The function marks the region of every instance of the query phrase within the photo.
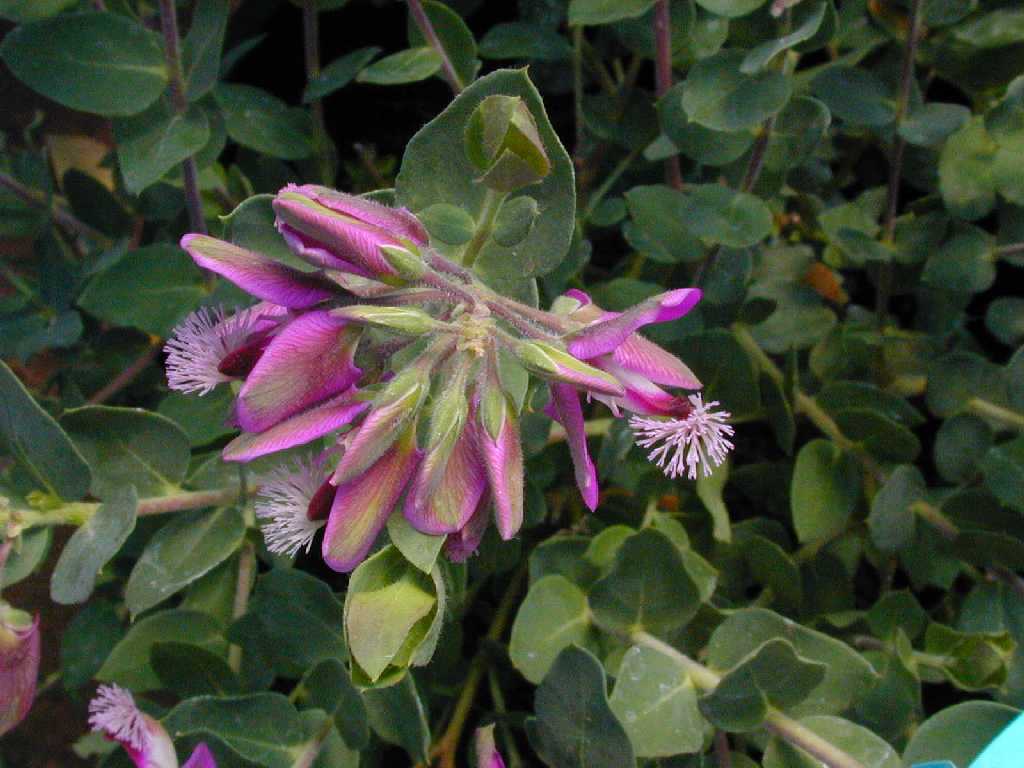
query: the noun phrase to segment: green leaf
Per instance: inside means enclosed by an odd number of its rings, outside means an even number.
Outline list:
[[[1008,7],[991,11],[957,27],[954,33],[956,39],[977,49],[996,48],[1018,44],[1024,36],[1024,11],[1018,8]]]
[[[826,439],[815,439],[804,445],[797,456],[791,487],[791,508],[794,527],[800,542],[811,542],[831,539],[843,531],[860,495],[860,475],[858,461]]]
[[[406,560],[425,573],[431,573],[446,539],[445,535],[430,535],[419,532],[409,524],[401,510],[397,510],[388,518],[387,529],[391,541]]]
[[[992,250],[990,236],[978,227],[964,226],[954,230],[954,235],[929,257],[921,277],[922,283],[944,290],[978,293],[989,288],[995,280],[995,258]]]
[[[956,484],[966,483],[978,473],[978,463],[992,445],[994,440],[992,430],[984,420],[971,414],[958,414],[944,421],[936,436],[933,457],[936,468],[943,479]]]
[[[928,407],[936,416],[948,417],[963,411],[972,399],[984,393],[985,399],[999,403],[1005,401],[1007,387],[1000,367],[977,354],[962,350],[957,350],[931,360],[927,372],[928,388],[926,393]]]
[[[67,411],[62,415],[60,423],[88,463],[92,472],[90,492],[101,500],[129,485],[134,485],[140,496],[157,496],[176,490],[185,477],[190,458],[189,442],[185,434],[169,419],[143,409],[102,406],[86,406]]]
[[[925,420],[921,413],[905,399],[873,385],[862,382],[846,381],[833,381],[822,388],[815,396],[815,401],[833,417],[846,410],[871,409],[891,420],[910,428],[924,424]]]
[[[676,84],[659,100],[658,107],[661,128],[680,153],[703,164],[718,166],[725,165],[738,159],[749,149],[755,139],[755,132],[750,129],[735,131],[714,130],[691,120],[683,106],[683,97],[686,87],[685,81]]]
[[[990,303],[986,312],[985,323],[988,330],[1005,345],[1015,346],[1024,341],[1024,299],[1013,297],[1000,297]]]
[[[118,150],[119,164],[128,193],[136,195],[158,181],[174,167],[203,148],[211,137],[206,113],[197,105],[192,104],[184,114],[173,113],[164,102],[158,102],[144,112],[133,117],[115,120],[113,124]]]
[[[183,609],[173,609],[155,613],[141,619],[132,625],[127,634],[117,644],[96,675],[97,680],[116,683],[139,693],[162,688],[162,683],[151,666],[150,655],[156,643],[178,642],[199,647],[222,655],[227,649],[219,622],[207,614],[198,611]]]
[[[535,693],[536,718],[526,723],[531,743],[546,764],[555,768],[623,768],[636,765],[633,750],[627,733],[608,705],[605,673],[601,665],[590,653],[574,646],[562,651]]]
[[[32,574],[35,570],[46,558],[49,552],[52,536],[52,529],[47,527],[34,529],[26,531],[15,541],[0,576],[0,589],[16,584]]]
[[[432,47],[426,45],[405,50],[385,57],[369,65],[356,76],[357,82],[380,85],[399,85],[421,81],[441,71],[441,57]]]
[[[476,222],[463,208],[446,203],[437,203],[426,208],[419,213],[418,217],[432,238],[447,244],[456,246],[466,244],[472,239],[476,226]]]
[[[390,665],[404,666],[425,638],[439,607],[434,583],[428,576],[405,560],[396,547],[387,547],[360,564],[352,574],[345,600],[345,629],[347,642],[353,658],[372,681],[377,680]]]
[[[397,202],[417,213],[440,201],[461,207],[479,222],[487,191],[476,181],[478,174],[465,153],[464,135],[470,116],[485,98],[497,94],[520,97],[529,109],[553,170],[540,182],[530,187],[529,192],[543,212],[525,239],[510,249],[490,240],[484,245],[474,267],[487,280],[507,285],[511,282],[521,285],[525,279],[550,272],[560,263],[568,251],[575,222],[575,189],[571,162],[546,116],[541,98],[523,70],[499,70],[476,81],[465,90],[438,116],[417,133],[407,145],[396,184]]]
[[[50,492],[68,501],[78,500],[88,491],[91,480],[89,466],[70,439],[52,418],[40,407],[6,364],[0,360],[0,435],[4,448],[30,473],[34,480]]]
[[[764,4],[765,0],[697,0],[697,5],[718,16],[729,18],[736,18],[747,15]]]
[[[113,491],[84,525],[74,533],[65,545],[52,574],[50,594],[54,601],[63,604],[83,603],[92,592],[97,573],[119,550],[135,527],[137,507],[137,496],[133,486],[129,485]]]
[[[240,687],[236,675],[222,657],[208,650],[180,642],[157,642],[151,649],[150,662],[164,689],[174,692],[179,698],[185,699],[197,696],[210,695],[224,696],[240,693]]]
[[[942,710],[920,725],[909,742],[903,756],[905,765],[947,760],[952,761],[958,766],[969,766],[985,747],[1012,721],[1020,714],[1017,709],[995,702],[978,700],[959,703]]]
[[[793,11],[792,31],[782,37],[762,43],[747,53],[739,70],[745,74],[752,74],[763,68],[778,54],[812,38],[817,32],[825,17],[828,4],[825,0],[811,3],[802,3]]]
[[[479,53],[482,57],[492,59],[528,59],[534,61],[562,62],[571,59],[572,49],[567,40],[554,30],[524,22],[507,22],[496,24],[489,28],[479,44]]]
[[[0,0],[0,17],[21,24],[50,17],[75,4],[76,0]]]
[[[700,594],[697,586],[687,570],[678,548],[661,532],[646,528],[630,538],[619,548],[611,572],[591,587],[589,599],[595,623],[609,631],[628,632],[643,630],[658,634],[670,631],[688,623],[700,608]]]
[[[321,709],[334,719],[335,725],[346,744],[353,749],[364,749],[369,741],[369,732],[366,706],[343,664],[338,659],[324,659],[313,667],[303,676],[300,686],[303,693],[300,703],[306,708]]]
[[[762,71],[752,75],[744,74],[740,69],[745,56],[740,50],[726,50],[699,61],[692,68],[685,82],[682,99],[683,106],[690,120],[716,131],[734,131],[753,128],[783,108],[790,96],[791,86],[789,79],[774,70]]]
[[[471,31],[458,13],[447,5],[436,0],[424,0],[422,7],[431,25],[457,76],[463,86],[470,84],[475,78],[480,65],[477,55],[477,46]],[[407,23],[407,34],[410,47],[430,45],[410,14]]]
[[[727,543],[732,541],[731,523],[728,509],[723,498],[723,492],[729,475],[727,463],[714,471],[709,477],[702,474],[696,480],[696,493],[711,517],[713,525],[712,535],[715,540]]]
[[[110,116],[130,115],[143,111],[163,93],[168,79],[162,50],[157,35],[126,16],[112,13],[86,12],[27,23],[11,31],[0,45],[0,55],[16,77],[43,95],[73,109]]]
[[[220,83],[214,90],[214,96],[223,113],[228,134],[235,142],[264,154],[287,160],[296,160],[308,157],[313,153],[311,117],[304,109],[290,107],[268,92],[252,86]]]
[[[1024,435],[1011,441],[991,447],[981,460],[980,467],[984,475],[986,485],[1000,501],[1019,512],[1024,513]]]
[[[773,540],[759,535],[751,535],[742,541],[741,547],[748,567],[755,580],[771,590],[771,594],[781,606],[794,611],[799,609],[803,600],[802,579],[799,567],[791,556]]]
[[[734,247],[743,247],[758,243],[770,234],[772,227],[772,215],[766,204],[756,196],[734,190],[719,184],[689,185],[684,195],[683,212],[684,220],[689,231],[707,242]]]
[[[971,115],[970,110],[962,105],[936,102],[930,102],[910,111],[906,118],[900,123],[898,132],[907,142],[914,145],[932,147],[941,144],[948,136],[956,131],[968,121]]]
[[[862,656],[845,644],[824,634],[800,625],[773,612],[760,608],[746,608],[733,612],[712,634],[708,647],[708,663],[714,670],[728,670],[736,666],[760,646],[769,641],[781,639],[788,641],[802,660],[825,665],[824,677],[799,704],[789,707],[790,713],[798,717],[807,714],[831,714],[841,712],[866,693],[875,684],[876,674],[873,668]]]
[[[812,93],[825,104],[833,115],[839,117],[851,126],[883,127],[895,120],[895,103],[893,95],[881,80],[869,70],[853,67],[837,66],[825,69],[812,82]]]
[[[181,514],[162,528],[150,539],[134,567],[125,587],[125,601],[130,612],[135,616],[168,598],[228,558],[242,542],[245,532],[245,522],[241,512],[234,507]]]
[[[236,428],[226,424],[234,399],[230,388],[220,387],[200,398],[177,392],[170,392],[160,403],[156,412],[176,423],[184,431],[193,446],[204,446],[219,438],[235,434]]]
[[[188,32],[182,43],[182,67],[185,92],[189,101],[194,102],[210,92],[217,83],[221,65],[221,56],[230,8],[219,0],[200,0],[194,5]]]
[[[277,693],[254,693],[246,695],[220,698],[204,696],[183,701],[168,713],[162,722],[172,738],[194,735],[208,735],[216,737],[239,756],[268,768],[290,768],[301,753],[306,741],[302,721],[298,713],[285,696]]]
[[[119,326],[132,326],[161,337],[167,337],[176,324],[197,306],[205,294],[203,276],[190,257],[175,245],[165,243],[147,246],[127,253],[113,265],[92,278],[80,296],[78,303],[81,308],[98,318]]]
[[[275,226],[276,215],[272,207],[273,194],[261,194],[250,197],[240,204],[228,215],[221,217],[225,224],[225,238],[239,246],[265,255],[290,266],[305,271],[311,271],[311,265],[294,255]]]
[[[703,745],[703,721],[698,707],[696,690],[684,667],[675,659],[644,646],[634,646],[625,653],[616,676],[616,682],[609,701],[611,710],[623,726],[638,757],[666,757],[679,754],[699,752]]]
[[[942,670],[949,681],[962,690],[974,692],[1003,687],[1006,682],[1010,663],[1016,644],[1008,632],[988,632],[971,633],[959,632],[942,624],[931,623],[925,633],[925,652],[943,659]]]
[[[895,469],[875,495],[871,502],[871,510],[867,521],[872,541],[882,552],[893,553],[913,542],[916,524],[916,517],[911,505],[926,497],[927,487],[919,470],[914,465],[902,465]]]
[[[121,621],[113,604],[107,600],[97,599],[86,604],[68,625],[61,639],[60,658],[63,685],[66,691],[74,691],[87,684],[94,676],[124,633]]]
[[[303,103],[308,103],[319,100],[349,84],[363,68],[367,66],[381,51],[380,47],[370,46],[358,49],[335,60],[322,69],[319,75],[311,80],[307,85],[303,94]]]
[[[987,131],[982,116],[975,116],[947,139],[941,151],[938,170],[940,191],[946,206],[953,214],[969,220],[977,219],[987,214],[995,204],[995,180],[993,174],[993,164],[998,147]]]
[[[592,642],[594,634],[586,596],[581,589],[562,575],[550,574],[533,583],[519,609],[512,627],[508,653],[513,664],[527,680],[536,684],[544,678],[559,653],[570,645],[586,645]]]
[[[810,158],[826,134],[831,124],[831,115],[827,107],[819,100],[806,96],[799,96],[790,100],[777,116],[770,135],[764,158],[765,168],[769,170],[782,171],[799,166]]]
[[[425,761],[430,747],[430,728],[425,707],[412,675],[407,674],[399,683],[387,687],[370,689],[363,692],[369,723],[374,732],[384,741],[402,747],[416,763]]]
[[[761,724],[770,707],[788,709],[802,702],[824,680],[825,668],[823,664],[800,658],[791,644],[781,638],[765,642],[724,675],[716,688],[700,700],[701,711],[712,723],[722,728],[733,731],[753,730]]]
[[[343,631],[343,608],[327,584],[313,576],[290,568],[277,568],[260,576],[246,614],[231,627],[228,638],[259,658],[265,659],[281,676],[298,678],[314,663],[324,658],[344,658],[347,654]]]
[[[893,747],[867,728],[844,719],[827,715],[805,717],[800,720],[801,725],[858,761],[863,768],[900,768],[903,764]],[[763,763],[764,768],[820,768],[821,761],[774,735],[764,752]]]
[[[665,185],[635,186],[624,195],[634,228],[625,227],[624,232],[630,244],[658,263],[692,262],[703,258],[703,247],[686,225],[685,214],[687,199],[682,193]]]
[[[644,15],[654,4],[655,0],[570,0],[568,11],[568,22],[570,26],[588,26],[608,24],[627,19],[635,18]]]

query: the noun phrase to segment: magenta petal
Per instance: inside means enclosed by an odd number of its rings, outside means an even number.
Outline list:
[[[487,527],[489,513],[488,496],[484,494],[466,525],[458,531],[447,536],[444,546],[446,555],[450,561],[457,563],[464,562],[477,551]]]
[[[586,306],[592,303],[591,297],[583,291],[575,288],[570,288],[563,294],[577,300],[580,304],[580,306]]]
[[[276,223],[276,227],[289,247],[298,257],[315,266],[368,277],[370,273],[365,269],[352,263],[335,256],[324,247],[307,240],[303,235],[295,231],[278,219]]]
[[[394,270],[381,255],[379,247],[383,245],[402,245],[400,233],[383,229],[375,225],[329,209],[318,203],[287,190],[275,198],[273,206],[277,216],[277,227],[283,233],[287,231],[299,238],[306,249],[323,249],[333,260],[354,265],[369,275],[395,275]]]
[[[609,313],[606,317],[587,326],[567,340],[568,351],[576,357],[586,360],[612,351],[624,342],[635,331],[644,325],[675,320],[689,312],[700,300],[702,293],[700,289],[678,289],[654,296],[620,314]]]
[[[205,743],[201,742],[196,747],[192,754],[182,768],[217,768],[216,762],[212,753]]]
[[[703,388],[701,382],[689,368],[677,357],[644,337],[633,333],[624,342],[611,353],[614,363],[621,369],[638,374],[658,384],[692,390]],[[598,366],[604,368],[601,363],[594,361]]]
[[[457,532],[468,523],[487,487],[487,477],[478,451],[474,425],[468,424],[456,444],[444,469],[441,479],[432,492],[423,494],[424,475],[418,472],[408,493],[404,509],[405,515],[411,525],[421,532],[433,535]]]
[[[522,449],[518,427],[508,413],[496,440],[491,437],[483,426],[478,431],[479,445],[494,501],[496,523],[501,539],[508,540],[515,536],[522,524],[524,499],[523,486],[524,482]]]
[[[426,244],[429,239],[428,234],[417,218],[405,208],[392,208],[362,197],[350,195],[326,187],[315,185],[287,185],[283,191],[293,192],[307,196],[326,207],[370,224],[408,239],[417,244]]]
[[[421,457],[421,453],[415,446],[415,436],[411,432],[397,440],[392,448],[386,452],[364,473],[337,487],[327,524],[322,549],[324,560],[332,569],[342,572],[351,571],[364,559],[385,524]]]
[[[356,391],[354,387],[331,400],[284,420],[267,430],[259,433],[242,433],[224,448],[222,456],[225,461],[247,462],[264,455],[307,443],[351,422],[369,407],[369,402],[353,400]]]
[[[307,313],[289,322],[271,341],[239,392],[235,413],[238,424],[247,432],[262,432],[282,420],[347,389],[357,381],[361,371],[352,362],[359,335],[358,329],[333,320],[327,311],[320,310]]]
[[[181,247],[189,253],[197,264],[228,279],[253,296],[291,309],[305,309],[337,294],[335,287],[321,275],[303,272],[227,242],[203,235],[189,234],[181,239]]]
[[[568,447],[573,461],[576,481],[586,506],[592,511],[598,506],[599,492],[596,470],[588,452],[582,409],[577,394],[569,385],[557,384],[549,384],[551,393],[558,420],[566,431]]]
[[[40,645],[39,618],[37,614],[30,625],[24,628],[9,627],[0,621],[0,734],[5,733],[19,724],[29,712],[34,701],[40,660]]]

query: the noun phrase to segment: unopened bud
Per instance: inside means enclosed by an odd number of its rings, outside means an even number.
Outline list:
[[[414,307],[403,307],[368,305],[354,305],[331,310],[332,317],[355,323],[377,326],[401,333],[418,336],[438,329],[442,324],[425,312]]]
[[[34,700],[40,659],[40,643],[38,618],[33,619],[29,614],[0,602],[0,735],[14,728],[27,714]]]
[[[534,118],[525,102],[519,97],[495,95],[486,98],[479,104],[468,121],[465,137],[466,152],[471,163],[483,173],[479,181],[489,188],[504,194],[540,181],[550,173],[551,163],[547,155]]]
[[[618,397],[624,394],[623,386],[612,376],[579,360],[564,350],[547,343],[538,341],[523,341],[516,345],[514,352],[520,361],[530,372],[547,379],[553,379],[589,391]]]
[[[418,281],[426,271],[427,267],[419,255],[408,249],[398,246],[382,245],[379,249],[387,262],[399,277],[409,281]]]

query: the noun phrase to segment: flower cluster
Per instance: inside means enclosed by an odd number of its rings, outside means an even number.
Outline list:
[[[231,420],[242,433],[223,450],[225,460],[245,462],[332,434],[341,434],[322,455],[276,472],[264,480],[257,509],[270,550],[288,554],[309,548],[318,530],[325,527],[322,554],[329,566],[347,572],[364,559],[391,513],[399,504],[409,522],[422,533],[447,536],[446,551],[451,560],[463,560],[476,550],[493,511],[499,535],[507,540],[516,534],[523,520],[523,462],[517,401],[508,382],[507,366],[516,365],[545,381],[551,395],[546,411],[564,427],[581,495],[591,510],[598,504],[598,481],[586,444],[580,393],[606,403],[617,416],[628,410],[642,446],[673,478],[686,467],[690,477],[724,461],[732,429],[696,395],[678,396],[664,387],[696,391],[702,384],[679,359],[638,334],[639,327],[680,318],[701,299],[698,289],[672,290],[621,313],[602,311],[582,292],[570,291],[545,312],[497,294],[468,271],[431,248],[427,232],[412,213],[318,186],[288,186],[275,197],[276,226],[293,252],[312,267],[304,271],[210,236],[187,235],[181,245],[199,265],[223,276],[262,301],[232,316],[204,308],[183,321],[166,347],[168,380],[174,390],[204,394],[222,382],[238,382]]]

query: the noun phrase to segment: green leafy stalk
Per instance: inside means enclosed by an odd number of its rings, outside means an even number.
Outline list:
[[[440,56],[442,72],[444,77],[456,95],[462,92],[466,85],[461,79],[454,67],[430,20],[425,11],[420,0],[408,0],[409,9],[415,23],[429,44]]]
[[[183,115],[189,110],[181,63],[180,38],[178,29],[175,4],[173,0],[160,0],[160,11],[161,25],[164,41],[164,49],[172,104],[176,114]],[[191,231],[205,235],[207,231],[202,211],[202,205],[198,187],[198,170],[194,157],[190,156],[182,162],[183,184]]]

